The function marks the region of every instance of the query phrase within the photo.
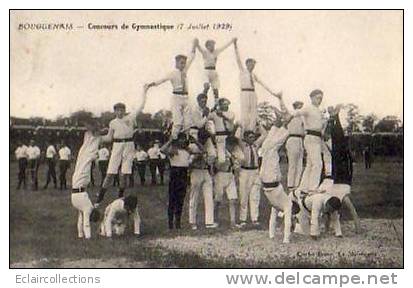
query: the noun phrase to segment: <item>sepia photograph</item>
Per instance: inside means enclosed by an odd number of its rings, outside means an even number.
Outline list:
[[[404,268],[404,10],[10,10],[9,173],[9,268]]]

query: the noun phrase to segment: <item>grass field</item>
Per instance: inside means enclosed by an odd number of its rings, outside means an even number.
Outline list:
[[[17,166],[14,162],[10,164],[10,267],[44,267],[53,268],[63,267],[96,268],[109,267],[113,268],[170,267],[200,267],[204,268],[223,267],[403,267],[403,164],[397,161],[390,161],[373,163],[373,167],[366,171],[361,163],[355,163],[355,171],[352,198],[362,219],[363,234],[359,235],[354,234],[352,222],[347,220],[349,215],[343,213],[343,230],[344,238],[339,239],[331,235],[325,235],[317,242],[300,235],[293,235],[291,244],[281,244],[281,226],[276,239],[269,240],[266,229],[269,212],[267,200],[263,197],[261,203],[261,220],[263,228],[259,230],[248,229],[241,231],[228,230],[228,206],[223,205],[220,218],[221,227],[215,231],[205,230],[191,231],[187,222],[187,198],[185,203],[184,228],[180,231],[168,232],[166,211],[167,203],[167,186],[136,186],[128,192],[137,192],[142,222],[143,236],[138,239],[129,234],[121,238],[103,239],[96,236],[97,225],[93,225],[94,237],[88,241],[76,239],[76,212],[70,203],[70,191],[63,191],[52,189],[35,191],[25,190],[16,190],[17,174]],[[46,167],[42,165],[39,172],[41,186],[43,185]],[[108,192],[105,201],[105,205],[117,194]],[[90,188],[93,200],[98,188]],[[202,222],[203,211],[201,202],[199,221]],[[99,179],[97,172],[95,179]]]

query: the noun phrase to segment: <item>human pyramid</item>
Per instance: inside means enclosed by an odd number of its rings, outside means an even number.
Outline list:
[[[159,150],[170,158],[168,221],[169,229],[180,229],[183,206],[186,193],[189,188],[189,223],[194,231],[198,229],[197,216],[199,197],[203,195],[205,208],[205,228],[212,229],[218,227],[218,212],[225,193],[228,200],[231,229],[242,229],[247,226],[248,209],[252,227],[259,227],[259,207],[262,190],[272,207],[269,223],[269,237],[274,238],[277,218],[284,218],[283,243],[289,243],[291,231],[307,235],[317,240],[320,234],[320,218],[326,218],[324,231],[328,231],[331,221],[336,236],[342,237],[339,215],[342,206],[347,207],[354,219],[356,231],[361,231],[357,213],[349,197],[352,177],[351,160],[349,149],[338,115],[342,105],[328,108],[329,118],[325,116],[319,107],[323,98],[323,92],[317,88],[310,93],[311,106],[303,107],[303,102],[295,101],[291,112],[285,106],[281,92],[275,93],[253,73],[256,61],[250,57],[243,64],[238,48],[236,37],[222,47],[215,49],[215,41],[207,40],[203,49],[200,45],[198,39],[194,39],[190,55],[176,55],[175,60],[175,69],[163,79],[144,85],[140,105],[135,112],[126,114],[126,106],[122,102],[114,105],[115,119],[111,120],[107,135],[100,135],[98,123],[91,119],[84,123],[87,129],[82,147],[79,152],[72,181],[72,204],[78,211],[78,237],[91,238],[90,221],[101,221],[100,235],[110,237],[114,233],[120,235],[125,233],[129,217],[133,217],[135,234],[140,235],[141,218],[138,211],[136,195],[124,196],[126,179],[132,172],[132,162],[135,149],[133,137],[137,114],[143,110],[149,90],[166,82],[172,83],[171,107],[173,124],[170,138]],[[220,84],[216,68],[219,54],[233,44],[240,75],[240,97],[241,111],[239,124],[235,122],[235,115],[230,109],[230,101],[219,94]],[[94,205],[86,192],[90,178],[90,167],[102,142],[112,142],[113,146],[106,177]],[[276,122],[265,125],[257,123],[257,96],[255,88],[258,83],[278,100],[280,109],[274,108]],[[196,105],[190,107],[187,82],[188,72],[198,50],[203,57],[205,82],[203,90],[196,98]],[[118,198],[107,206],[102,221],[99,212],[106,192],[120,168],[121,178]],[[287,150],[288,162],[288,190],[281,183],[281,175],[279,151],[284,144]],[[208,93],[211,88],[215,100],[213,109],[207,108]],[[307,155],[304,171],[303,166],[304,148]],[[320,182],[324,160],[324,180]]]

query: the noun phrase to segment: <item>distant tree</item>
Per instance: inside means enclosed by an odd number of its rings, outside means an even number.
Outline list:
[[[378,119],[378,117],[373,113],[372,113],[363,117],[362,123],[361,124],[363,128],[364,132],[366,132],[370,133],[374,131],[374,127]]]
[[[388,115],[390,116],[386,116],[378,122],[375,128],[374,132],[397,132],[400,128],[402,126],[402,122],[401,121],[398,117],[393,115]]]
[[[156,124],[157,128],[164,128],[170,126],[170,124],[172,121],[172,112],[168,110],[162,109],[155,113],[154,113],[152,117]]]
[[[29,119],[30,125],[36,126],[40,126],[44,125],[45,119],[46,118],[40,117],[30,117]]]
[[[351,103],[346,105],[347,114],[346,116],[347,126],[346,131],[350,134],[354,132],[360,132],[361,130],[360,128],[363,117],[360,115],[359,108],[357,105]]]
[[[84,120],[89,119],[94,117],[94,115],[92,112],[84,110],[80,110],[75,112],[74,112],[70,115],[69,119],[70,121],[65,125],[80,126],[81,126],[81,124]]]
[[[100,114],[100,119],[101,123],[104,127],[108,127],[110,121],[115,118],[115,116],[114,112],[110,111],[105,111]]]

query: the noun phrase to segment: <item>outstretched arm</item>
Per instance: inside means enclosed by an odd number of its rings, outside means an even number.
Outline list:
[[[155,87],[160,85],[166,82],[171,80],[171,76],[169,75],[167,75],[167,76],[157,81],[152,82],[148,84],[146,84],[147,88]]]
[[[239,69],[242,71],[244,70],[244,66],[243,66],[239,51],[237,43],[237,38],[234,42],[234,46],[236,59]]]
[[[219,54],[229,47],[232,43],[234,43],[236,38],[231,39],[228,43],[227,43],[221,47],[220,47],[216,49],[216,53]]]
[[[113,139],[114,134],[114,130],[110,127],[109,128],[108,133],[105,135],[101,137],[101,141],[104,142],[111,142]]]
[[[278,98],[280,98],[277,96],[281,94],[281,92],[275,93],[264,83],[254,74],[253,73],[254,80],[259,84],[268,92],[272,95]]]

